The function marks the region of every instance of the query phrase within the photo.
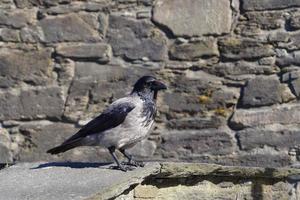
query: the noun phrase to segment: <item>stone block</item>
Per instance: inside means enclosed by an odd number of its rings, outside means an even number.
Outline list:
[[[47,118],[58,119],[61,117],[64,107],[64,100],[61,93],[61,89],[57,87],[46,87],[48,88],[32,89],[23,90],[15,91],[2,91],[0,97],[0,109],[1,111],[0,116],[0,120],[9,120],[14,119],[18,120],[25,119],[34,119]]]
[[[93,42],[98,41],[100,40],[100,36],[96,33],[90,25],[86,23],[83,19],[78,16],[74,14],[67,14],[69,15],[54,17],[47,17],[43,19],[39,22],[39,24],[43,31],[44,35],[44,37],[43,42],[47,43],[70,42]]]
[[[251,79],[247,81],[245,86],[243,89],[243,94],[241,100],[241,106],[244,107],[249,107],[266,106],[282,102],[282,88],[278,77],[276,76],[258,76],[253,79]]]
[[[214,116],[208,117],[204,117],[200,116],[202,117],[196,117],[184,118],[174,119],[168,120],[167,126],[171,129],[175,129],[180,130],[185,129],[183,130],[190,129],[201,129],[218,128],[224,125],[226,125],[226,119],[222,117]]]
[[[174,35],[179,36],[199,36],[207,34],[218,34],[218,35],[231,32],[230,31],[232,19],[231,17],[232,13],[230,6],[230,1],[226,0],[187,0],[183,1],[179,0],[160,0],[156,2],[153,11],[153,20],[157,23],[167,27]]]
[[[238,62],[233,62],[217,63],[219,64],[213,66],[209,69],[212,74],[216,74],[216,75],[228,77],[229,76],[236,76],[254,74],[258,75],[261,74],[272,74],[277,72],[276,68],[273,67],[275,66],[269,65],[260,65],[256,63],[243,61],[236,61]]]
[[[174,130],[162,133],[162,143],[159,147],[158,151],[161,151],[162,157],[173,157],[174,155],[180,159],[185,158],[183,159],[191,158],[195,156],[203,154],[216,155],[222,155],[231,154],[233,151],[233,142],[230,134],[230,130],[226,129],[227,128],[221,129],[213,129],[191,130]]]
[[[0,25],[5,26],[16,28],[21,28],[26,26],[27,25],[32,24],[35,19],[36,14],[36,10],[34,9],[25,9],[23,10],[14,10],[14,12],[10,11],[2,11],[0,14]]]
[[[258,58],[267,57],[275,55],[274,49],[271,45],[262,43],[256,40],[250,39],[244,39],[236,38],[228,37],[230,38],[226,38],[219,41],[220,54],[225,58],[235,60],[243,59],[247,60],[248,59],[250,60]]]
[[[109,18],[109,27],[107,35],[108,41],[111,45],[113,50],[114,55],[119,56],[123,56],[129,60],[140,60],[145,58],[149,59],[153,61],[161,61],[165,59],[167,54],[166,39],[164,35],[150,23],[146,21],[140,20],[129,19],[123,16],[111,15]]]
[[[266,146],[274,148],[278,150],[288,150],[298,145],[298,141],[300,140],[300,127],[294,126],[285,126],[275,125],[271,125],[264,128],[249,128],[238,132],[237,135],[241,149],[244,150],[249,150],[257,148],[262,148]]]
[[[198,41],[192,43],[174,44],[170,47],[169,53],[172,59],[185,60],[192,60],[190,61],[196,60],[203,57],[207,57],[218,56],[219,54],[217,44],[215,39],[209,38],[211,39],[205,39]]]
[[[232,117],[229,122],[229,125],[234,129],[240,129],[249,127],[259,127],[272,124],[281,124],[285,125],[292,124],[299,124],[300,111],[300,105],[298,104],[285,104],[280,106],[272,107],[257,108],[249,109],[237,109],[234,113]]]
[[[289,25],[291,29],[295,30],[299,30],[300,28],[300,15],[295,15],[293,16],[292,16],[289,22]]]
[[[1,164],[12,163],[13,161],[13,155],[11,149],[11,141],[10,136],[7,130],[3,128],[0,127],[0,162]]]
[[[299,7],[300,5],[300,1],[296,0],[285,0],[284,2],[280,0],[242,0],[242,8],[247,11],[260,10],[275,10],[287,8],[292,7]]]
[[[20,42],[19,31],[13,30],[14,29],[2,28],[4,29],[0,29],[0,41],[9,42]]]
[[[3,48],[1,51],[0,60],[0,87],[10,87],[20,83],[21,82],[25,82],[29,84],[36,85],[44,85],[50,82],[51,75],[52,62],[51,59],[51,49],[41,49],[38,51],[35,50],[31,51],[26,51],[6,49]]]
[[[100,62],[107,62],[110,60],[111,56],[111,48],[109,45],[102,43],[96,44],[98,43],[94,44],[80,44],[62,45],[58,45],[56,49],[56,53],[60,56],[73,59],[84,60],[94,60]]]

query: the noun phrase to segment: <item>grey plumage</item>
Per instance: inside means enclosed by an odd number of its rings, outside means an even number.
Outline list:
[[[141,162],[134,161],[131,156],[127,154],[126,149],[131,147],[146,137],[150,131],[156,115],[156,98],[158,90],[166,89],[165,85],[152,76],[144,76],[138,80],[135,84],[131,94],[115,101],[97,117],[84,126],[75,134],[60,145],[47,151],[47,153],[56,154],[67,151],[78,146],[94,146],[99,145],[107,148],[113,157],[118,166],[118,168],[124,171],[131,168],[120,164],[115,154],[115,150],[118,149],[129,160],[127,164],[137,166],[144,166]]]

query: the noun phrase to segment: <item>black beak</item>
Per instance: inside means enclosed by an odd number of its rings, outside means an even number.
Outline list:
[[[167,86],[163,83],[157,80],[155,80],[152,85],[152,89],[155,90],[162,90],[167,89]]]

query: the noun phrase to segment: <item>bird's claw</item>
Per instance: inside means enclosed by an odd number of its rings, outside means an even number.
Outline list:
[[[138,167],[143,167],[146,165],[141,161],[129,160],[131,161],[121,163],[124,165]]]
[[[118,165],[120,166],[112,166],[110,167],[111,169],[120,170],[124,172],[128,171],[132,171],[134,168],[130,166],[122,165]]]

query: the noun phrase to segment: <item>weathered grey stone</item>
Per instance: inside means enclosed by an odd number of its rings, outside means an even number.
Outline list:
[[[297,16],[292,16],[289,22],[289,25],[291,29],[295,30],[299,30],[300,28],[300,15],[295,15]]]
[[[168,120],[168,128],[180,130],[185,129],[201,129],[218,128],[224,125],[226,125],[226,119],[222,117],[214,116],[210,116],[212,117],[195,117],[175,119]]]
[[[276,64],[280,66],[281,67],[285,67],[293,65],[300,66],[300,51],[296,51],[292,52],[289,54],[285,54],[287,55],[277,57],[276,62]]]
[[[111,48],[109,45],[102,43],[96,44],[81,44],[61,45],[57,46],[56,51],[57,54],[63,57],[75,59],[81,60],[80,59],[85,60],[83,59],[89,60],[93,60],[101,62],[107,62],[110,60],[111,56]]]
[[[291,32],[290,35],[290,39],[288,43],[279,43],[278,46],[280,47],[288,50],[291,51],[299,50],[300,46],[300,33],[297,31],[293,32]]]
[[[137,60],[146,57],[154,61],[161,61],[165,59],[167,52],[166,43],[166,39],[162,33],[151,24],[145,21],[141,21],[130,19],[120,16],[111,15],[109,18],[109,29],[107,34],[108,40],[111,45],[113,49],[113,53],[118,56],[123,56],[127,59],[132,60]]]
[[[224,177],[241,178],[260,178],[265,179],[263,178],[272,179],[284,179],[294,175],[298,174],[300,170],[299,169],[285,168],[274,168],[252,167],[230,166],[224,166],[215,164],[195,163],[169,162],[161,163],[161,172],[155,177],[166,178],[189,178],[199,176],[201,177],[206,176],[210,177],[214,176],[218,176],[224,178]],[[221,184],[224,186],[226,184]],[[269,172],[272,171],[272,173]]]
[[[300,95],[300,72],[298,69],[296,70],[289,71],[283,74],[282,73],[281,79],[282,81],[287,83],[289,86],[294,95],[296,95],[298,98]]]
[[[36,0],[15,0],[15,3],[18,8],[32,8],[32,7],[40,5],[40,2],[42,1]]]
[[[264,30],[277,29],[285,27],[286,19],[283,12],[275,12],[269,11],[271,12],[266,11],[264,12],[249,12],[245,13],[245,17],[247,18],[246,24],[249,25],[254,25],[260,29]]]
[[[22,42],[29,43],[36,43],[42,41],[43,35],[43,33],[40,27],[34,26],[28,26],[30,27],[25,27],[20,30],[20,35]]]
[[[0,145],[0,163],[12,163],[13,161],[13,157],[12,153],[9,148],[4,145],[1,142]]]
[[[99,40],[100,39],[96,32],[95,33],[91,26],[85,22],[78,16],[74,14],[69,14],[69,15],[54,17],[50,17],[42,19],[39,23],[39,24],[43,30],[44,34],[44,42],[48,43],[67,42],[94,42]]]
[[[283,149],[288,150],[298,145],[298,141],[300,140],[300,127],[294,126],[290,126],[270,125],[272,126],[268,126],[265,128],[251,128],[240,131],[239,131],[237,135],[241,149],[244,150],[249,150],[257,148],[262,148],[266,146],[272,147],[278,150],[282,150]]]
[[[231,16],[230,1],[226,0],[197,0],[199,1],[191,0],[182,1],[180,0],[160,0],[155,2],[155,6],[153,12],[153,19],[154,21],[167,27],[171,30],[174,35],[198,36],[208,34],[218,34],[229,33],[231,26]]]
[[[171,46],[169,52],[171,58],[181,60],[196,60],[202,57],[206,57],[217,56],[219,55],[217,44],[215,39],[209,38],[205,39],[191,43],[177,44],[176,43]]]
[[[24,82],[35,85],[44,85],[48,83],[51,76],[51,69],[52,65],[51,58],[51,49],[40,49],[39,51],[33,50],[35,51],[27,51],[4,49],[4,47],[1,51],[0,60],[0,87],[10,87],[15,85],[23,81]]]
[[[253,152],[248,153],[242,152],[243,153],[232,154],[221,156],[217,156],[205,155],[182,158],[180,159],[183,161],[195,162],[195,161],[203,163],[213,163],[223,165],[236,166],[240,166],[263,167],[284,167],[290,165],[291,161],[290,157],[286,152],[282,152],[278,153],[278,151],[271,149],[274,151],[271,153],[268,151],[254,152],[258,150],[257,149],[252,151],[255,151]]]
[[[215,129],[191,130],[186,130],[184,131],[174,130],[163,133],[161,137],[164,142],[160,145],[159,150],[164,157],[172,157],[174,156],[178,158],[191,157],[196,156],[201,154],[220,155],[224,155],[229,154],[233,152],[233,145],[230,134],[230,131],[225,128]],[[214,147],[218,146],[218,148]]]
[[[13,91],[1,92],[0,99],[0,109],[1,111],[0,116],[0,120],[19,119],[30,119],[47,118],[45,117],[59,119],[62,114],[64,105],[64,101],[61,94],[61,89],[57,87],[48,87],[46,88],[36,89],[32,89],[17,91]]]
[[[260,74],[273,74],[278,72],[274,66],[270,65],[258,65],[257,63],[242,61],[238,61],[236,62],[232,62],[220,63],[211,67],[209,70],[212,74],[215,74],[221,76],[225,76],[225,77],[234,75],[235,76],[253,74],[259,75]]]
[[[9,26],[10,28],[10,26],[14,28],[21,28],[27,25],[32,24],[35,18],[36,10],[34,9],[28,9],[26,10],[20,10],[12,12],[10,11],[4,11],[0,13],[0,25]]]
[[[219,41],[219,45],[221,56],[222,56],[228,59],[232,59],[236,60],[243,59],[252,59],[264,57],[267,57],[275,55],[275,54],[274,50],[272,46],[268,44],[264,44],[256,40],[250,39],[244,39],[229,37],[230,38],[226,38]]]
[[[29,8],[37,6],[47,6],[45,7],[53,6],[57,5],[61,3],[64,4],[69,3],[72,1],[70,0],[15,0],[16,6],[19,8]]]
[[[248,107],[265,106],[283,102],[282,101],[281,92],[282,90],[280,82],[277,76],[257,76],[257,77],[248,81],[247,81],[246,85],[243,89],[243,95],[241,99],[241,106],[244,107]]]
[[[204,107],[204,105],[200,103],[198,96],[192,95],[188,95],[181,93],[173,92],[175,93],[167,93],[163,94],[165,104],[168,106],[170,112],[180,112],[197,113],[202,111]]]
[[[288,42],[290,38],[288,33],[286,32],[277,32],[269,34],[268,39],[271,42]]]
[[[300,6],[300,2],[297,0],[287,0],[283,2],[280,0],[242,0],[242,7],[243,9],[248,11],[257,10],[267,10],[280,9],[292,7],[296,7]]]
[[[67,200],[98,199],[114,199],[129,189],[133,188],[144,181],[149,176],[157,174],[160,168],[159,163],[147,163],[144,168],[139,168],[125,173],[119,170],[111,170],[112,165],[101,163],[60,162],[52,163],[36,162],[34,163],[20,163],[1,171],[0,178],[0,183],[2,186],[0,189],[2,196],[9,200],[16,199],[26,199],[37,200],[43,198],[51,200],[63,199]],[[18,192],[11,192],[14,188],[19,188]]]
[[[300,111],[299,113],[300,105],[298,104],[284,104],[286,105],[282,105],[275,107],[269,107],[249,109],[237,109],[230,120],[230,126],[235,129],[238,129],[250,127],[258,127],[271,124],[281,124],[285,125],[292,124],[299,124]]]
[[[51,148],[60,144],[65,139],[75,133],[77,129],[73,125],[69,124],[59,123],[43,122],[38,122],[36,123],[32,122],[30,123],[22,124],[19,129],[21,134],[25,135],[26,140],[23,142],[26,144],[19,144],[25,146],[25,148],[22,148],[18,154],[19,161],[25,161],[29,162],[43,160],[55,160],[70,159],[74,158],[74,152],[67,153],[62,155],[58,157],[47,154],[46,151]],[[79,157],[83,158],[84,156],[80,155]]]
[[[98,30],[103,37],[107,36],[106,35],[107,29],[108,29],[109,21],[108,23],[109,18],[107,14],[102,13],[101,12],[98,16],[99,27]]]
[[[2,28],[4,29],[0,29],[0,41],[9,42],[20,42],[19,31],[14,30],[6,28]]]
[[[8,131],[5,129],[0,127],[0,163],[12,163],[13,161],[13,156],[11,150],[11,140]]]
[[[10,9],[15,7],[13,0],[0,0],[0,8],[5,9]]]
[[[137,12],[136,17],[138,19],[145,19],[149,18],[150,20],[151,16],[151,11],[149,10],[144,10],[146,11],[141,11]]]

